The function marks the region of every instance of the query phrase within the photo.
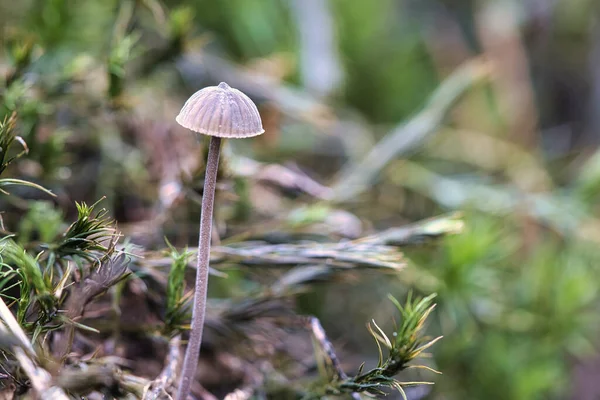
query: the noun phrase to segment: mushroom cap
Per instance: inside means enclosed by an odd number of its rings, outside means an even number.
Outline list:
[[[256,136],[264,133],[261,118],[256,106],[247,95],[223,82],[216,86],[212,86],[201,89],[192,95],[185,103],[176,119],[180,125],[193,131],[207,135],[226,138],[244,138]]]

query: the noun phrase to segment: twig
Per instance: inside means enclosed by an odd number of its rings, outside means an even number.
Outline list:
[[[211,263],[215,265],[221,263],[232,263],[241,265],[281,266],[302,265],[323,265],[333,268],[380,268],[394,270],[400,270],[404,265],[403,254],[392,246],[373,245],[356,241],[350,241],[341,243],[325,244],[314,243],[308,244],[292,244],[270,245],[259,243],[246,242],[243,247],[217,247],[213,249]]]
[[[314,338],[319,347],[323,352],[328,364],[332,366],[335,374],[334,380],[341,381],[348,379],[347,375],[343,370],[331,343],[327,337],[326,333],[319,321],[316,317],[309,317],[308,322]],[[360,400],[361,398],[358,393],[351,393],[352,399]]]
[[[164,367],[159,376],[146,387],[144,391],[143,400],[159,400],[170,399],[169,390],[176,380],[178,367],[182,360],[181,345],[181,339],[179,334],[170,340],[169,345],[169,350]]]
[[[343,202],[357,195],[366,189],[369,184],[391,160],[414,149],[425,141],[432,134],[437,130],[450,110],[452,105],[473,86],[489,77],[490,70],[486,62],[480,59],[475,59],[463,65],[444,81],[432,95],[424,109],[406,123],[399,126],[387,134],[381,141],[377,143],[360,163],[348,167],[341,175],[334,186],[332,200],[338,202]]]
[[[317,342],[320,348],[326,356],[328,362],[333,368],[336,375],[335,379],[343,380],[347,378],[347,374],[343,370],[331,343],[328,339],[324,330],[319,320],[315,317],[308,317],[308,323],[313,335]]]
[[[403,255],[397,248],[402,247],[421,244],[425,241],[461,232],[464,224],[457,212],[417,222],[406,226],[391,228],[385,231],[351,241],[346,241],[338,243],[318,243],[314,242],[297,244],[281,244],[273,245],[260,241],[239,242],[228,246],[220,246],[211,248],[211,265],[215,266],[219,264],[256,265],[269,267],[308,266],[345,269],[352,268],[379,268],[395,270],[401,269],[404,265]],[[172,259],[163,257],[158,258],[146,257],[144,261],[144,266],[171,266]],[[218,271],[211,269],[211,274],[220,275]],[[190,248],[189,252],[194,252],[198,249]],[[189,268],[194,268],[193,264],[188,263]]]

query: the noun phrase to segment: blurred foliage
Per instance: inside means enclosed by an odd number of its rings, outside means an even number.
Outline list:
[[[188,261],[191,257],[192,253],[187,251],[180,253],[167,241],[170,252],[170,256],[173,260],[168,277],[168,281],[166,291],[166,306],[165,323],[167,332],[170,330],[177,332],[186,321],[189,316],[188,302],[191,294],[185,295],[185,271]]]
[[[110,359],[117,347],[127,360],[141,360],[124,374],[102,365],[113,386],[101,389],[110,396],[126,387],[139,394],[161,371],[166,343],[177,338],[189,316],[184,282],[191,282],[188,245],[194,243],[202,177],[203,145],[172,122],[186,96],[203,86],[224,80],[248,93],[259,105],[267,133],[254,141],[226,143],[215,221],[216,241],[210,291],[214,315],[208,320],[207,359],[200,382],[219,398],[238,387],[242,393],[255,393],[254,382],[271,394],[302,396],[296,389],[314,370],[287,368],[307,362],[302,333],[294,333],[288,342],[289,321],[278,325],[293,309],[316,314],[338,351],[344,370],[353,371],[366,359],[365,374],[385,368],[362,325],[372,318],[385,322],[394,310],[380,302],[388,292],[401,300],[412,290],[425,298],[435,291],[437,307],[426,328],[419,325],[417,301],[396,304],[403,315],[399,328],[416,325],[432,337],[445,336],[434,348],[430,365],[444,375],[402,371],[413,381],[431,380],[436,383],[426,394],[405,390],[409,399],[535,399],[590,398],[600,393],[592,360],[597,360],[598,260],[600,164],[598,145],[600,94],[600,33],[595,2],[330,0],[315,8],[315,1],[247,0],[206,1],[160,0],[85,1],[63,0],[0,1],[0,233],[0,292],[25,332],[33,339],[41,365],[65,359],[73,375],[87,369],[68,354]],[[343,173],[369,163],[368,151],[396,134],[403,141],[364,190],[341,202],[331,197],[329,188],[349,183]],[[342,83],[325,94],[310,92],[306,64],[325,75],[321,52],[338,63]],[[467,73],[464,97],[448,99],[445,77],[474,61],[486,64],[483,82]],[[370,331],[393,354],[403,336],[389,324]],[[320,41],[334,43],[329,51],[312,42],[297,18],[308,14]],[[465,214],[460,221],[453,216],[407,226],[403,224],[458,210]],[[269,358],[272,370],[248,361]],[[239,364],[227,361],[232,353],[239,355]],[[27,381],[18,369],[14,382]],[[404,133],[426,132],[407,139]]]

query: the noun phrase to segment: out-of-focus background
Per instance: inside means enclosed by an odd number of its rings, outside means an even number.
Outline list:
[[[42,192],[21,192],[30,202],[2,199],[6,230],[43,237],[38,221],[53,218],[71,220],[75,214],[74,201],[103,202],[129,242],[148,249],[163,249],[165,235],[178,249],[194,243],[199,212],[197,187],[202,181],[203,142],[175,124],[174,117],[187,97],[198,89],[224,81],[248,94],[258,104],[267,133],[256,139],[226,143],[216,222],[222,240],[250,231],[268,231],[282,221],[295,227],[307,221],[321,221],[311,232],[341,240],[459,210],[464,218],[465,231],[434,244],[405,249],[407,266],[393,275],[362,272],[345,279],[322,284],[297,299],[301,312],[318,316],[348,370],[356,369],[363,360],[372,365],[376,350],[364,325],[368,320],[386,321],[393,312],[386,294],[403,299],[410,290],[425,295],[436,292],[438,305],[427,329],[445,337],[431,349],[431,365],[444,374],[424,377],[436,383],[422,392],[408,392],[413,399],[590,399],[600,398],[598,343],[600,228],[598,204],[600,187],[600,9],[595,1],[553,0],[494,1],[400,0],[132,0],[110,1],[42,0],[0,1],[0,75],[6,84],[0,89],[0,119],[18,111],[18,132],[30,149],[12,168],[12,176],[40,183],[59,195],[51,204]],[[241,278],[232,271],[228,278],[211,277],[212,296],[220,298],[234,297]],[[263,185],[257,189],[244,178],[258,175]],[[261,269],[249,273],[259,280],[269,272]]]

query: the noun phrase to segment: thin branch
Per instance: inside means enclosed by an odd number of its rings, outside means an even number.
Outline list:
[[[464,225],[459,213],[453,213],[421,221],[408,225],[389,229],[385,231],[351,241],[345,241],[337,243],[319,243],[315,242],[291,244],[270,244],[260,241],[237,242],[228,246],[212,247],[210,263],[213,266],[229,264],[247,266],[279,267],[300,266],[323,267],[331,269],[372,268],[396,271],[404,267],[404,259],[399,247],[416,245],[448,235],[460,233]],[[145,257],[144,266],[171,266],[172,258],[162,257]],[[211,275],[222,274],[211,267]],[[198,250],[190,248],[190,254]],[[188,267],[193,268],[193,264],[188,262]]]
[[[327,359],[328,364],[332,366],[336,375],[335,379],[343,380],[347,378],[347,374],[343,370],[333,348],[333,346],[326,336],[326,333],[321,324],[319,320],[315,317],[309,317],[308,322],[310,328],[314,337],[320,348],[323,352]]]
[[[152,400],[167,399],[170,397],[168,393],[175,382],[177,378],[177,373],[178,367],[181,363],[182,359],[181,344],[181,338],[179,334],[170,340],[169,345],[169,350],[164,367],[159,376],[146,387],[143,397],[143,400]]]
[[[236,247],[215,247],[211,255],[213,265],[231,263],[241,265],[256,265],[276,267],[298,265],[323,265],[333,268],[378,268],[394,270],[399,270],[404,266],[403,255],[395,248],[390,246],[372,245],[367,243],[363,244],[356,241],[326,244],[313,243],[309,244],[289,244],[272,245],[257,243],[244,243],[244,246]]]
[[[308,323],[314,338],[319,347],[322,351],[327,363],[332,366],[336,375],[334,380],[341,381],[348,379],[347,375],[343,370],[331,343],[327,337],[326,333],[317,317],[308,317]],[[357,393],[351,393],[351,397],[356,400],[360,400],[361,396]]]

